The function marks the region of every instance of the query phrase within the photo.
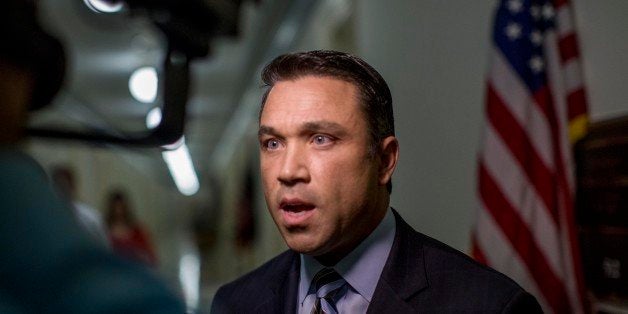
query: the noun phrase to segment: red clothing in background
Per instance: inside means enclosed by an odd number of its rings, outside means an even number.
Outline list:
[[[152,266],[156,266],[157,260],[155,253],[147,233],[139,227],[135,226],[123,234],[110,233],[110,240],[113,251],[121,256]]]

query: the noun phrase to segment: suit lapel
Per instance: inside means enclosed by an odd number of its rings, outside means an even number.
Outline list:
[[[277,303],[282,305],[282,309],[281,313],[296,313],[298,286],[299,279],[300,275],[300,260],[299,255],[295,253],[295,257],[292,264],[288,274],[287,279],[284,285],[282,285],[281,290],[278,294],[280,296],[285,296],[284,299]]]
[[[393,211],[396,222],[396,230],[395,239],[388,258],[368,309],[367,313],[380,313],[384,312],[397,313],[417,312],[406,302],[422,290],[428,287],[427,277],[425,272],[423,251],[411,248],[410,243],[412,236],[413,230],[399,215],[394,209]],[[412,246],[417,247],[414,243]]]
[[[270,292],[265,301],[258,306],[254,312],[257,314],[286,313],[296,313],[296,304],[299,278],[300,260],[298,253],[289,250],[289,255],[276,270],[276,276],[277,280],[267,283]],[[251,296],[251,298],[256,298],[259,296]]]

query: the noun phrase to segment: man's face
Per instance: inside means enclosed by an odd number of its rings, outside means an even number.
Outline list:
[[[383,180],[378,174],[379,158],[369,155],[370,138],[365,117],[358,103],[358,89],[352,84],[335,78],[306,76],[293,81],[279,81],[271,90],[260,118],[259,138],[261,149],[261,170],[267,206],[272,216],[288,246],[295,251],[333,261],[343,257],[375,228],[385,213],[388,203],[388,197]]]

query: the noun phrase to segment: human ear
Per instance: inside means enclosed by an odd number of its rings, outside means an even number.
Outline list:
[[[399,144],[395,136],[389,136],[380,141],[379,148],[379,155],[380,160],[379,171],[379,183],[382,185],[386,185],[390,181],[396,167],[399,155]]]

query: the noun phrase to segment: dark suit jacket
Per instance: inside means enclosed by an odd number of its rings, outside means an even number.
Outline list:
[[[534,298],[512,280],[501,273],[479,264],[464,254],[440,242],[415,231],[394,211],[396,222],[396,235],[391,251],[380,278],[368,309],[369,313],[542,313],[541,308]],[[251,272],[233,282],[221,287],[216,294],[212,306],[212,313],[296,313],[296,304],[300,267],[299,253],[288,250]]]

